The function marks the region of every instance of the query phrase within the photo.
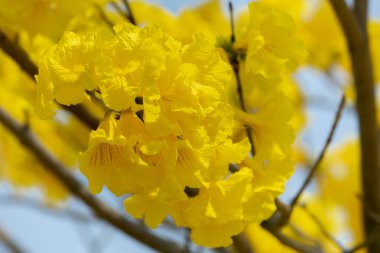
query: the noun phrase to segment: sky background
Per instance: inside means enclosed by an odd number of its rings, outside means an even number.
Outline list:
[[[153,251],[109,226],[101,221],[83,222],[74,221],[69,217],[26,205],[22,201],[18,201],[14,191],[9,184],[0,182],[0,224],[20,245],[28,253],[119,253],[123,252],[140,253],[148,253]],[[306,148],[314,154],[318,154],[325,140],[333,119],[339,101],[340,91],[334,84],[321,73],[308,69],[303,69],[296,77],[302,83],[301,88],[306,96],[323,100],[323,106],[317,105],[310,105],[308,111],[308,122],[305,133],[300,138],[302,142],[307,143]],[[354,137],[357,132],[357,125],[355,121],[355,112],[351,107],[344,111],[342,120],[339,125],[333,142],[334,146],[345,137],[350,136]],[[186,0],[157,0],[156,3],[176,12],[186,7],[200,3],[202,1]],[[289,183],[293,187],[288,187],[283,197],[285,201],[295,193],[305,175],[300,169],[292,178]],[[74,210],[91,218],[90,212],[78,201],[71,199],[67,205],[69,209]],[[115,208],[122,211],[122,202],[113,198],[109,192],[105,191],[100,196]],[[380,1],[372,0],[371,5],[371,15],[379,18],[380,10]],[[40,193],[36,190],[22,195],[29,199],[41,199]],[[235,9],[240,9],[247,4],[249,0],[234,0]],[[0,253],[7,252],[0,244]],[[78,173],[79,177],[85,182],[85,178]]]

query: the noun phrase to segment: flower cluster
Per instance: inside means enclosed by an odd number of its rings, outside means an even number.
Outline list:
[[[280,82],[287,75],[301,62],[306,52],[293,34],[294,25],[286,13],[251,2],[249,23],[241,24],[236,42],[229,44],[227,53],[225,45],[215,44],[219,36],[226,36],[228,22],[220,11],[208,16],[218,5],[218,1],[212,1],[199,8],[183,12],[178,18],[166,13],[158,16],[158,22],[172,20],[163,24],[149,24],[143,28],[127,23],[121,23],[114,26],[112,30],[105,26],[97,29],[95,24],[100,19],[94,19],[87,25],[81,26],[77,11],[95,3],[103,5],[103,1],[88,1],[74,5],[71,11],[65,11],[63,2],[57,0],[54,4],[35,0],[29,4],[45,4],[43,8],[27,8],[42,11],[52,19],[62,19],[59,31],[67,30],[54,45],[57,35],[47,26],[41,34],[34,37],[37,19],[27,25],[28,15],[19,21],[0,21],[11,25],[14,30],[23,25],[22,41],[41,39],[40,44],[54,44],[41,55],[31,48],[33,60],[39,58],[39,70],[36,90],[37,96],[36,109],[41,118],[51,118],[58,109],[57,104],[69,106],[81,103],[100,103],[107,110],[97,129],[90,133],[87,149],[81,153],[79,161],[80,169],[88,179],[90,191],[100,193],[105,186],[117,196],[126,195],[125,209],[135,217],[143,219],[149,227],[159,226],[168,214],[172,217],[177,225],[190,228],[193,241],[198,244],[211,247],[228,246],[231,242],[231,236],[241,233],[250,223],[259,223],[270,216],[275,208],[273,200],[283,192],[284,184],[294,170],[289,150],[295,136],[289,121],[293,118],[293,110]],[[241,108],[236,95],[237,85],[242,85],[246,111]],[[229,58],[231,54],[237,57],[239,73],[235,73]],[[138,9],[155,10],[143,4],[136,3],[131,6]],[[62,11],[68,15],[55,15],[53,10]],[[247,134],[247,127],[254,137],[252,141]],[[203,28],[200,33],[194,33],[198,26]],[[27,5],[20,3],[20,8]],[[197,21],[190,25],[191,20]]]
[[[229,164],[239,164],[249,154],[250,144],[246,138],[235,142],[231,138],[234,121],[233,111],[226,101],[225,86],[233,76],[228,64],[222,61],[217,49],[200,34],[195,35],[192,44],[185,45],[165,34],[160,28],[153,26],[141,29],[129,24],[115,26],[115,34],[95,34],[79,35],[69,32],[64,35],[60,42],[47,51],[40,63],[37,91],[41,100],[40,112],[50,114],[54,100],[66,105],[79,103],[89,98],[89,93],[93,92],[103,100],[109,111],[97,130],[91,133],[89,147],[82,155],[80,163],[81,170],[89,179],[91,192],[99,193],[104,185],[117,195],[132,194],[125,202],[127,210],[136,217],[144,219],[146,223],[152,227],[158,226],[169,212],[178,224],[193,228],[195,242],[211,246],[228,245],[230,235],[240,232],[247,222],[243,215],[251,193],[252,172],[246,168],[229,177]],[[207,234],[206,230],[211,228],[209,224],[222,227],[224,236],[214,240],[205,242],[199,239],[198,233]],[[225,201],[227,197],[235,200],[236,204],[227,209],[237,214],[220,219],[227,211],[212,205]],[[198,211],[197,218],[191,210],[192,205]],[[201,208],[216,210],[203,213]],[[184,205],[189,206],[189,213],[184,212]],[[192,203],[200,200],[204,203]],[[236,198],[237,192],[240,199]]]
[[[105,185],[116,195],[129,195],[125,202],[126,210],[137,218],[142,218],[149,227],[157,227],[169,213],[177,225],[192,228],[192,240],[198,244],[213,247],[230,245],[230,237],[239,233],[251,222],[260,222],[269,216],[274,209],[273,200],[283,189],[283,184],[292,171],[292,163],[286,155],[294,135],[286,122],[291,118],[291,108],[279,118],[263,123],[276,108],[270,104],[287,102],[281,92],[273,93],[255,98],[259,111],[256,115],[243,112],[230,103],[230,87],[236,80],[230,65],[210,41],[201,34],[195,34],[191,43],[185,44],[170,36],[156,25],[139,28],[130,24],[121,24],[114,27],[114,33],[100,32],[81,34],[66,32],[60,41],[46,52],[40,60],[37,90],[40,99],[39,110],[42,115],[49,116],[54,110],[54,101],[67,105],[80,103],[95,97],[104,101],[108,111],[97,130],[91,133],[88,148],[81,156],[80,167],[89,180],[91,192],[99,193]],[[244,134],[238,134],[243,124],[252,126],[258,151],[253,160],[250,156],[251,145]],[[281,136],[282,132],[277,133],[280,128],[288,131],[286,136]],[[247,97],[254,96],[255,92],[249,92]],[[279,63],[283,64],[284,56]]]

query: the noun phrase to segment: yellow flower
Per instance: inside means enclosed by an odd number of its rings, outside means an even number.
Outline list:
[[[99,49],[96,63],[97,73],[99,77],[99,88],[105,103],[108,107],[117,111],[125,110],[131,107],[135,104],[135,99],[141,92],[141,87],[143,83],[153,83],[161,69],[162,61],[164,61],[165,54],[167,50],[165,43],[169,38],[157,27],[149,27],[141,29],[129,24],[115,26],[116,35],[115,38],[110,38],[98,39]]]
[[[158,136],[166,135],[169,133],[189,139],[194,144],[204,138],[205,134],[210,136],[216,136],[212,132],[219,128],[212,128],[210,124],[217,124],[224,117],[220,112],[229,110],[225,96],[225,86],[220,84],[227,83],[231,79],[232,75],[230,68],[226,63],[222,61],[218,53],[212,44],[199,34],[194,37],[194,42],[177,51],[179,45],[172,43],[172,50],[167,57],[165,67],[156,82],[144,84],[142,90],[142,94],[144,98],[144,119],[151,133]],[[205,133],[204,130],[209,131]]]
[[[241,34],[237,34],[237,40],[233,47],[237,50],[245,52],[244,59],[246,71],[254,75],[260,75],[268,79],[276,79],[283,73],[288,73],[293,70],[303,61],[306,56],[306,52],[302,42],[295,37],[295,25],[291,17],[284,12],[271,8],[265,6],[259,3],[254,2],[249,4],[250,17],[249,22],[245,28],[240,28]]]
[[[347,67],[349,61],[344,37],[341,28],[329,2],[325,0],[319,2],[318,7],[313,16],[306,21],[303,25],[300,34],[305,42],[309,50],[308,62],[322,69],[327,69],[334,63],[344,63]],[[329,38],[328,40],[321,38]]]
[[[236,109],[235,114],[236,119],[252,128],[255,150],[256,148],[258,154],[269,152],[274,147],[279,147],[285,154],[289,149],[294,140],[294,131],[288,122],[291,120],[294,110],[287,97],[281,92],[274,90],[263,91],[262,89],[255,85],[246,99],[250,114],[239,109]]]
[[[137,24],[146,26],[147,25],[152,25],[157,24],[170,34],[174,35],[176,30],[177,30],[178,26],[176,22],[176,18],[174,14],[166,10],[161,6],[146,2],[147,1],[132,1],[130,5],[135,17]]]
[[[102,189],[104,185],[107,185],[111,191],[118,195],[120,195],[149,189],[149,182],[152,174],[147,163],[144,162],[139,155],[137,146],[140,138],[139,134],[129,133],[123,134],[121,124],[115,119],[114,115],[110,115],[106,119],[102,121],[97,130],[91,133],[88,148],[82,155],[80,161],[80,166],[81,170],[87,177],[89,181],[90,189],[93,193],[99,193]],[[138,126],[139,120],[137,116],[129,117],[130,121],[127,123],[139,127],[138,130],[145,130]]]
[[[136,194],[132,196],[125,200],[124,204],[127,212],[129,212],[133,217],[137,218],[144,219],[145,224],[150,227],[155,228],[160,225],[167,215],[170,210],[172,209],[174,204],[179,201],[184,200],[187,198],[183,188],[182,189],[173,176],[168,175],[160,180],[161,185],[158,187],[153,189],[149,192],[145,194]]]
[[[230,35],[230,23],[223,10],[222,1],[216,0],[209,0],[198,6],[192,9],[186,9],[181,12],[178,17],[177,22],[178,26],[176,31],[176,36],[180,37],[181,41],[187,42],[191,42],[192,35],[198,32],[202,33],[205,37],[211,41],[215,41],[217,37],[222,36],[226,37]]]
[[[284,190],[285,184],[286,182],[294,172],[294,163],[292,160],[290,153],[283,153],[279,148],[272,148],[270,153],[258,153],[252,158],[246,158],[243,162],[241,166],[245,166],[251,169],[253,174],[252,184],[253,188],[253,193],[245,208],[245,217],[252,222],[258,223],[267,218],[275,211],[276,207],[274,201],[280,196]]]
[[[177,224],[181,226],[187,226],[192,228],[191,238],[197,244],[209,247],[227,246],[232,243],[231,236],[240,233],[247,223],[243,214],[243,208],[252,192],[251,188],[252,172],[247,168],[242,168],[241,170],[233,174],[225,180],[216,181],[201,189],[198,195],[183,202],[178,205],[172,214]]]
[[[94,91],[96,98],[103,100],[109,111],[96,131],[91,132],[87,150],[81,154],[80,168],[89,180],[90,191],[97,194],[105,185],[116,195],[128,194],[125,204],[126,211],[153,227],[157,227],[169,213],[177,224],[191,228],[193,241],[204,246],[225,246],[231,243],[231,236],[238,234],[251,222],[260,222],[274,212],[274,200],[283,190],[283,184],[290,175],[292,164],[286,157],[293,139],[292,130],[288,123],[292,116],[292,109],[281,89],[275,86],[257,85],[247,81],[248,71],[243,84],[248,87],[246,96],[250,102],[246,104],[252,115],[233,108],[228,99],[232,76],[232,69],[222,58],[220,52],[207,37],[198,33],[193,35],[191,44],[184,44],[169,35],[157,26],[137,27],[127,24],[114,26],[115,34],[100,31],[81,35],[66,33],[62,40],[43,56],[39,79],[39,93],[42,105],[56,101],[66,104],[88,101],[87,92]],[[250,143],[246,137],[234,138],[234,127],[239,124],[250,125],[254,131],[254,141],[257,154],[249,160]],[[289,66],[294,59],[290,58],[275,64]],[[237,171],[233,173],[229,171],[233,166]],[[74,87],[73,94],[68,93]]]
[[[228,173],[229,166],[233,164],[236,165],[241,164],[242,160],[246,158],[249,153],[251,148],[251,144],[249,142],[247,138],[246,138],[241,141],[234,143],[229,139],[220,140],[220,142],[216,142],[214,149],[214,154],[209,167],[207,175],[207,180],[212,182],[222,180]]]
[[[50,48],[42,57],[39,64],[39,73],[37,77],[37,93],[39,97],[37,101],[37,108],[42,117],[51,116],[52,114],[54,100],[62,104],[67,105],[77,104],[82,102],[88,98],[86,91],[90,91],[96,87],[93,79],[91,75],[92,67],[89,60],[94,56],[94,39],[91,35],[82,37],[70,32],[66,32],[63,36],[59,43]]]
[[[281,0],[259,0],[264,4],[288,13],[296,22],[296,23],[301,22],[306,10],[310,7],[311,7],[309,2],[301,0],[296,0],[289,2]]]
[[[33,36],[40,33],[55,41],[59,38],[67,26],[69,22],[75,15],[79,15],[81,13],[87,8],[93,8],[93,3],[89,0],[83,0],[79,1],[71,0],[19,0],[16,2],[9,0],[0,0],[0,24],[17,31],[20,30],[26,30],[29,34]]]
[[[218,36],[229,36],[230,32],[230,27],[229,22],[223,11],[223,9],[219,0],[209,0],[202,4],[193,8],[186,9],[180,12],[178,16],[165,10],[161,7],[139,1],[131,3],[131,7],[135,15],[138,24],[158,24],[167,32],[171,35],[177,37],[182,43],[191,43],[194,34],[201,33],[209,40],[215,42]]]

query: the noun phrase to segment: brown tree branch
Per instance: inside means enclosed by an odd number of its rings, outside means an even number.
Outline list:
[[[373,72],[367,32],[367,20],[368,4],[367,0],[356,0],[354,4],[354,12],[351,12],[344,0],[330,0],[345,35],[348,49],[350,54],[356,93],[356,102],[359,120],[361,160],[361,175],[364,203],[368,203],[368,207],[376,213],[380,213],[380,170],[378,158],[379,150],[377,136],[376,110]],[[380,252],[380,234],[377,223],[364,211],[363,216],[366,238],[373,235],[375,239],[369,242],[368,249],[370,253]]]
[[[345,1],[346,0],[330,0],[330,2],[333,8],[342,28],[344,34],[346,38],[349,43],[349,47],[351,47],[351,45],[355,45],[355,47],[359,47],[362,43],[364,36],[363,32],[361,31],[360,27],[357,22],[355,17],[351,11],[348,7]],[[363,0],[358,0],[361,1],[365,1]]]
[[[317,216],[308,209],[306,205],[299,205],[300,207],[304,209],[305,213],[315,222],[321,232],[325,237],[327,239],[334,244],[339,248],[341,252],[345,252],[346,251],[344,247],[327,229],[324,225],[318,218]]]
[[[242,233],[236,236],[232,237],[233,241],[233,244],[238,253],[252,253],[254,252],[246,237],[244,233]]]
[[[82,213],[68,208],[62,209],[58,207],[56,208],[47,205],[41,202],[28,198],[21,197],[15,196],[0,196],[0,205],[4,206],[5,205],[19,205],[27,208],[45,212],[54,216],[67,218],[84,223],[88,223],[96,220],[94,216]]]
[[[78,104],[76,105],[67,106],[63,105],[60,105],[62,108],[68,111],[73,115],[75,116],[90,129],[95,130],[96,130],[99,124],[99,120],[90,113],[83,105]]]
[[[95,215],[104,220],[125,234],[132,237],[148,246],[161,252],[174,253],[181,252],[182,248],[174,242],[158,237],[142,227],[128,220],[122,215],[109,207],[95,197],[73,176],[67,168],[50,153],[46,149],[36,137],[34,134],[17,122],[0,107],[0,122],[17,137],[19,141],[33,153],[40,161],[44,165],[46,169],[57,177],[71,193],[80,199],[93,211]]]
[[[101,6],[95,3],[94,2],[94,6],[97,10],[101,18],[113,32],[113,26],[114,26],[113,22],[109,19],[107,15]]]
[[[368,6],[368,0],[355,0],[354,3],[354,13],[358,23],[362,31],[365,31],[365,33],[367,32],[367,28]]]
[[[38,68],[32,61],[29,57],[30,56],[15,43],[8,38],[8,37],[4,32],[0,31],[0,46],[3,51],[18,64],[23,71],[34,80],[34,76],[39,73],[38,72]]]
[[[119,15],[123,16],[125,15],[123,10],[122,9],[119,5],[119,4],[114,1],[111,1],[110,4],[113,8]]]
[[[18,244],[7,234],[5,230],[0,227],[0,242],[1,242],[8,248],[10,252],[15,253],[22,253],[24,252]]]
[[[344,253],[353,253],[363,249],[367,247],[368,246],[368,242],[366,240],[365,242],[359,243],[359,244],[355,246],[351,249],[344,251]]]
[[[0,47],[3,51],[6,54],[15,61],[24,72],[35,82],[35,77],[38,73],[38,68],[32,61],[29,57],[25,50],[24,50],[10,39],[8,37],[4,32],[0,31]],[[90,114],[86,108],[79,104],[78,105],[68,106],[61,106],[65,109],[70,112],[74,115],[86,125],[91,129],[95,130],[99,124],[98,120]]]
[[[136,25],[136,21],[135,19],[132,11],[128,0],[122,0],[124,5],[126,9],[126,18],[132,23],[130,24]]]
[[[333,123],[321,152],[320,153],[317,159],[314,164],[310,170],[308,175],[306,179],[299,190],[296,195],[293,199],[290,204],[290,209],[292,210],[298,202],[300,197],[312,180],[319,166],[322,161],[327,150],[331,142],[333,137],[342,113],[345,103],[345,97],[346,96],[342,95]]]
[[[245,102],[244,97],[243,89],[241,81],[239,74],[239,66],[238,55],[236,52],[230,51],[232,52],[228,52],[230,56],[229,60],[231,65],[234,72],[237,85],[237,91],[239,99],[241,109],[244,111],[247,111]],[[231,1],[229,1],[229,13],[230,17],[231,33],[230,41],[232,45],[235,41],[235,36],[233,12],[233,5]],[[254,156],[255,154],[255,150],[252,132],[251,126],[245,125],[247,137],[251,145],[251,155]]]
[[[304,243],[302,243],[289,237],[282,233],[278,227],[270,225],[270,223],[264,222],[263,221],[262,226],[262,227],[272,234],[275,237],[284,245],[296,250],[297,251],[303,253],[323,253],[323,251],[320,247],[319,245],[311,245]]]
[[[380,215],[371,209],[370,205],[364,202],[363,196],[359,194],[357,196],[362,202],[363,211],[367,213],[367,215],[369,215],[374,222],[378,223],[379,226],[380,224]]]
[[[234,14],[233,16],[234,10],[233,5],[231,1],[228,2],[230,22],[231,31],[231,35],[230,39],[231,43],[234,43],[236,39],[235,36],[235,31],[234,18]]]
[[[278,200],[276,200],[277,209],[273,215],[268,219],[262,222],[261,226],[275,237],[283,244],[291,248],[303,253],[324,253],[319,244],[302,243],[296,240],[285,235],[281,231],[282,227],[288,224],[291,212],[292,211],[289,206],[285,204]]]
[[[317,245],[319,243],[316,239],[309,236],[305,233],[303,232],[301,228],[299,228],[292,223],[290,221],[287,226],[291,229],[293,233],[294,233],[303,240],[309,241],[312,244]]]
[[[133,24],[136,25],[136,22],[133,15],[132,14],[130,6],[128,2],[124,0],[123,1],[124,9],[119,5],[120,4],[114,1],[111,1],[110,4],[119,15],[123,17],[128,21]],[[130,15],[131,12],[131,17]]]

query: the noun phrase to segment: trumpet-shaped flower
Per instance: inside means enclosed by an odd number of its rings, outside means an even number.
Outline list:
[[[246,203],[252,193],[252,186],[250,182],[252,179],[252,172],[247,168],[243,168],[226,179],[214,182],[201,189],[198,196],[179,203],[177,207],[172,214],[178,225],[192,228],[191,237],[195,243],[209,247],[226,246],[232,242],[230,237],[237,234],[245,227],[246,223],[243,211],[243,207]]]
[[[288,73],[293,70],[303,61],[306,56],[306,52],[302,42],[297,39],[295,35],[295,26],[293,21],[290,16],[286,13],[273,8],[266,7],[265,5],[258,3],[250,3],[249,6],[250,17],[249,22],[245,28],[240,28],[241,34],[237,35],[237,40],[234,46],[236,50],[244,52],[245,66],[244,64],[245,71],[249,72],[254,75],[260,75],[267,79],[276,79],[283,73]]]
[[[59,43],[50,48],[42,57],[39,66],[39,73],[37,77],[37,93],[39,97],[37,106],[42,117],[52,115],[53,104],[54,100],[62,104],[67,105],[77,104],[82,102],[88,98],[86,92],[95,88],[95,83],[92,77],[90,60],[94,55],[94,39],[91,35],[83,37],[70,32],[66,32]]]

